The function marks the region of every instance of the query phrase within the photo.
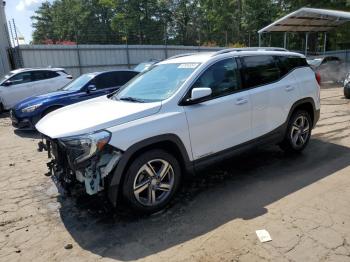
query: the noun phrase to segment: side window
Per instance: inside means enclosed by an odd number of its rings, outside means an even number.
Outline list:
[[[33,80],[32,72],[22,72],[24,73],[20,73],[14,76],[9,79],[12,83],[12,85],[24,84],[25,83],[32,82]]]
[[[47,77],[49,79],[54,78],[60,76],[59,73],[52,71],[46,71]]]
[[[33,71],[33,81],[38,81],[47,79],[47,76],[46,71]]]
[[[33,71],[33,81],[37,81],[49,79],[59,76],[59,74],[57,72],[45,70],[39,70],[37,71]]]
[[[246,89],[252,87],[264,85],[277,81],[280,77],[280,71],[276,64],[275,60],[273,56],[263,55],[258,56],[251,56],[243,57],[242,60],[244,66],[243,71],[243,77]]]
[[[305,58],[298,57],[294,56],[278,56],[280,57],[276,57],[281,73],[281,77],[285,76],[287,74],[292,71],[296,68],[301,67],[309,67]]]
[[[101,89],[113,87],[118,86],[117,80],[114,73],[112,72],[108,72],[110,73],[104,73],[99,75],[95,77],[94,81],[97,88],[97,89]]]
[[[122,72],[117,72],[118,85],[122,86],[123,85],[133,78],[133,77],[137,75],[139,73],[127,71],[120,71]]]
[[[210,87],[212,90],[212,98],[223,96],[234,92],[239,90],[240,88],[239,73],[236,61],[231,58],[230,59],[226,59],[218,62],[208,68],[198,79],[194,84],[192,88],[199,87]]]

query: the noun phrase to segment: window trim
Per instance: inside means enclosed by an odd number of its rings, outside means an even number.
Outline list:
[[[213,61],[213,62],[209,64],[198,74],[196,78],[193,79],[186,91],[179,101],[178,105],[181,106],[187,106],[205,102],[208,101],[217,99],[234,94],[245,91],[247,90],[243,87],[241,68],[241,64],[238,60],[238,56],[231,56],[229,57],[225,57],[221,59]],[[212,66],[215,64],[228,59],[231,59],[236,62],[238,75],[237,77],[240,88],[239,90],[234,91],[214,97],[210,97],[197,100],[195,103],[191,103],[191,102],[187,100],[190,95],[194,85],[199,78]]]

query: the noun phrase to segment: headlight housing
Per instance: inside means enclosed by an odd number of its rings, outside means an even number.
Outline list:
[[[68,137],[59,139],[59,141],[66,149],[71,162],[76,165],[81,163],[89,159],[104,148],[108,143],[111,137],[111,133],[107,131],[103,130],[101,131],[75,136]]]
[[[37,104],[30,106],[27,107],[22,109],[21,111],[24,113],[29,113],[33,112],[37,109],[42,105],[42,103],[38,103],[40,104]]]

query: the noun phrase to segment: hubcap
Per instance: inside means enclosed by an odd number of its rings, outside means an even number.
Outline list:
[[[298,148],[303,146],[307,141],[309,137],[310,133],[310,125],[307,117],[303,116],[299,116],[294,122],[291,131],[291,140],[293,144],[294,147]]]
[[[155,159],[148,162],[141,167],[138,172],[135,178],[133,185],[134,195],[137,201],[143,205],[148,206],[153,206],[162,203],[168,196],[171,192],[173,188],[174,184],[174,172],[172,167],[169,162],[161,159]]]

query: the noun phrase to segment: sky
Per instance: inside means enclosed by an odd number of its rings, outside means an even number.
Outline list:
[[[30,16],[34,15],[34,11],[39,7],[41,3],[47,0],[5,0],[6,4],[5,9],[7,20],[11,20],[14,19],[16,24],[17,29],[24,37],[27,44],[32,40],[32,30],[33,32],[32,23]],[[52,0],[49,1],[52,2]]]

